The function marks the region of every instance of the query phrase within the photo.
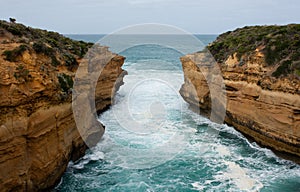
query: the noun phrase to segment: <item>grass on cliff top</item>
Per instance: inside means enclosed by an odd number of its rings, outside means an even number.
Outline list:
[[[26,41],[33,42],[37,42],[41,45],[42,44],[46,44],[50,46],[54,49],[61,53],[70,53],[75,55],[81,58],[85,55],[88,50],[93,44],[94,43],[89,43],[82,41],[76,41],[59,34],[59,33],[28,27],[22,24],[6,22],[7,21],[0,20],[0,30],[5,30],[10,33],[19,38],[20,43],[26,43]]]
[[[242,55],[247,55],[254,51],[257,47],[262,46],[264,47],[263,51],[265,55],[265,60],[267,65],[272,66],[279,64],[279,66],[272,76],[278,77],[281,75],[286,75],[292,72],[300,69],[299,66],[294,66],[293,62],[300,60],[300,24],[289,24],[291,25],[279,26],[274,25],[272,26],[255,26],[240,28],[233,31],[229,31],[225,33],[220,35],[213,43],[207,46],[208,50],[212,53],[217,62],[222,63],[231,55],[237,52],[237,57],[240,59]]]

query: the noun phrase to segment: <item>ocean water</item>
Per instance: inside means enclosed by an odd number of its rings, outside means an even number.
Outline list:
[[[121,52],[127,58],[123,67],[129,73],[124,79],[125,84],[121,87],[116,96],[114,104],[110,109],[99,116],[99,120],[106,126],[105,135],[95,147],[87,151],[85,156],[75,162],[70,162],[68,167],[60,182],[54,190],[61,191],[187,191],[261,191],[265,192],[300,191],[300,166],[290,161],[279,158],[270,150],[259,146],[254,142],[250,142],[241,134],[231,127],[224,124],[216,124],[205,118],[189,110],[188,105],[180,96],[178,92],[183,82],[183,74],[179,58],[183,54],[171,48],[152,44],[144,44],[131,47]],[[71,38],[95,42],[102,36],[92,35],[70,35]],[[196,35],[206,45],[215,39],[216,35]]]

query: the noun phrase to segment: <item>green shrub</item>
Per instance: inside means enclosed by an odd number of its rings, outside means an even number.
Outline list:
[[[300,60],[300,49],[296,50],[293,54],[292,52],[291,59],[295,61]],[[300,47],[300,46],[299,45],[299,47]]]
[[[57,66],[61,64],[57,59],[56,56],[55,50],[53,48],[49,47],[44,43],[40,41],[38,42],[37,42],[33,44],[33,49],[37,52],[35,53],[43,54],[51,58],[51,64],[56,67]]]
[[[18,36],[22,36],[23,32],[22,34],[22,29],[18,28],[17,25],[12,25],[7,27],[7,31],[8,31],[14,35]]]
[[[13,51],[11,50],[5,50],[2,55],[6,57],[4,59],[8,61],[12,62],[16,60],[16,56],[15,56]]]
[[[59,42],[58,44],[57,40],[49,38],[47,38],[47,42],[53,47],[59,47]]]
[[[73,67],[78,65],[78,63],[75,57],[71,54],[64,54],[65,64],[65,65],[69,67]]]
[[[278,54],[275,50],[272,50],[271,46],[267,46],[265,49],[265,60],[268,65],[270,65],[274,64],[276,60],[277,60],[279,55]]]
[[[46,56],[50,56],[53,55],[54,51],[51,47],[49,47],[42,42],[41,41],[37,41],[39,42],[35,42],[33,45],[33,49],[37,52],[35,53],[40,53],[46,55]]]
[[[51,58],[51,62],[52,66],[57,67],[55,66],[59,66],[61,64],[60,61],[58,61],[55,55],[52,55]]]
[[[29,47],[26,45],[23,44],[18,47],[12,50],[8,50],[4,51],[2,55],[6,56],[5,57],[4,59],[11,62],[16,62],[18,57],[22,55],[26,50],[29,50]]]
[[[61,89],[63,92],[67,92],[71,89],[73,88],[73,81],[72,77],[66,74],[63,73],[58,75],[58,80],[60,84]]]
[[[272,76],[277,77],[281,76],[282,75],[286,75],[290,73],[291,73],[291,67],[292,61],[290,60],[285,60],[287,61],[283,61],[281,65],[277,68],[275,72],[272,73]]]

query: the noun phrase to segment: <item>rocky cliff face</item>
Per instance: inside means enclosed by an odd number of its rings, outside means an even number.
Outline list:
[[[1,21],[0,26],[0,148],[0,191],[37,191],[53,187],[65,170],[69,161],[78,159],[85,151],[87,147],[77,129],[72,108],[72,90],[74,82],[75,73],[78,67],[88,63],[87,59],[83,57],[92,44],[71,40],[53,32],[35,29],[18,24]],[[103,110],[111,104],[111,100],[118,88],[122,83],[122,79],[125,73],[121,68],[125,58],[111,53],[112,57],[108,61],[96,83],[94,102],[98,112]],[[103,130],[99,122],[97,132],[102,136]],[[98,47],[108,52],[107,48]],[[89,136],[89,128],[85,134]]]
[[[268,147],[300,157],[300,91],[299,60],[298,56],[300,48],[300,25],[290,25],[286,26],[248,27],[221,35],[217,40],[207,47],[216,59],[223,78],[226,89],[226,97],[227,101],[226,106],[225,123],[232,125],[241,132],[251,137],[257,142]],[[181,88],[180,92],[184,99],[193,106],[200,108],[203,113],[209,116],[211,109],[211,100],[219,98],[211,93],[205,78],[207,75],[203,65],[196,64],[195,60],[191,57],[205,57],[205,53],[196,53],[193,55],[188,55],[181,58],[185,78],[185,82]]]

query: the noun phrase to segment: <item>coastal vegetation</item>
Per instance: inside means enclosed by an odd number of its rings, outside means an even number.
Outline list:
[[[93,46],[93,43],[91,43],[80,41],[76,41],[66,37],[58,33],[29,27],[13,22],[0,21],[0,34],[4,37],[0,43],[6,47],[2,53],[3,59],[11,63],[12,66],[16,64],[13,75],[16,80],[20,82],[27,82],[36,76],[31,76],[28,64],[29,61],[25,62],[24,59],[34,59],[37,66],[43,74],[44,78],[49,75],[60,67],[63,67],[63,73],[57,75],[57,82],[62,92],[70,95],[73,84],[72,76],[66,75],[75,71],[79,64],[78,60],[82,58],[87,52],[89,48]],[[27,52],[27,56],[24,57],[25,52]]]
[[[49,49],[44,49],[46,45],[51,48],[61,52],[69,52],[81,58],[83,57],[88,50],[93,44],[94,43],[89,43],[81,41],[75,41],[56,32],[48,31],[40,29],[37,29],[26,26],[22,24],[15,23],[11,23],[4,21],[0,20],[0,27],[9,32],[13,35],[17,37],[16,41],[21,42],[38,42],[37,49],[40,49],[41,52],[45,53],[45,51],[49,51]]]
[[[72,77],[64,73],[58,75],[58,79],[60,84],[60,86],[63,92],[67,92],[73,88],[73,81]]]
[[[286,76],[290,74],[295,74],[299,75],[300,65],[299,63],[300,59],[300,24],[289,24],[291,25],[279,26],[274,25],[272,26],[255,26],[240,28],[233,31],[229,31],[219,36],[216,41],[211,44],[207,46],[208,50],[212,53],[217,62],[222,63],[230,56],[236,55],[238,59],[242,60],[253,53],[259,47],[261,48],[263,53],[265,57],[265,62],[268,66],[272,66],[276,67],[275,71],[271,75],[275,77]]]

